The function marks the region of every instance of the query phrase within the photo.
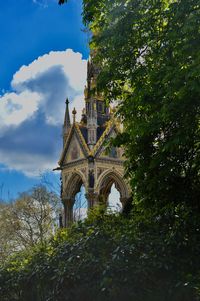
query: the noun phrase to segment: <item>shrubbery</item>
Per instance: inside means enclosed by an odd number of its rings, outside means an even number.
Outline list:
[[[200,258],[199,250],[200,246],[200,220],[190,209],[182,206],[178,206],[174,208],[165,208],[162,215],[155,212],[145,212],[145,215],[140,212],[133,212],[130,217],[126,218],[121,215],[106,214],[103,210],[96,209],[91,212],[87,220],[74,225],[71,229],[59,231],[46,247],[38,247],[25,253],[20,253],[7,261],[0,271],[0,289],[1,301],[27,301],[96,300],[126,300],[147,301],[166,300],[187,301],[200,300],[200,270],[199,266]]]

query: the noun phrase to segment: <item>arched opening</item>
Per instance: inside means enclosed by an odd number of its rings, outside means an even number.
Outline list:
[[[76,193],[75,198],[74,204],[73,207],[73,221],[77,221],[85,219],[87,217],[88,203],[87,199],[86,198],[86,193],[85,186],[82,184],[80,188],[80,191]]]
[[[105,173],[104,173],[101,178],[99,182],[99,191],[100,199],[104,202],[105,202],[108,207],[109,211],[118,211],[122,210],[124,200],[126,200],[128,193],[127,187],[122,177],[117,172],[113,171],[109,171]]]
[[[84,184],[83,177],[80,173],[76,172],[72,174],[71,174],[66,187],[65,192],[66,200],[64,204],[65,206],[65,225],[68,226],[73,222],[79,220],[84,219],[87,213],[87,201],[85,195],[85,188]]]
[[[111,189],[110,194],[109,194],[107,203],[108,211],[112,213],[115,212],[120,212],[122,209],[122,204],[120,200],[120,193],[117,189],[114,183],[113,183],[111,187]]]

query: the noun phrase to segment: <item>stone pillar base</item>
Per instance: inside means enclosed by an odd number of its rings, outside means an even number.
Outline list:
[[[73,222],[73,204],[74,202],[72,200],[68,199],[64,200],[63,199],[64,209],[64,227],[69,227]]]

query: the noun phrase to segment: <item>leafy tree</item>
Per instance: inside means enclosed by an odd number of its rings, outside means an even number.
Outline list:
[[[127,160],[127,176],[131,179],[131,183],[135,196],[135,200],[142,202],[146,207],[156,204],[162,207],[169,203],[178,203],[182,202],[192,205],[195,209],[200,210],[200,143],[200,68],[199,64],[200,48],[200,4],[199,0],[157,0],[117,0],[113,1],[105,0],[94,1],[90,0],[83,0],[83,20],[93,34],[90,46],[93,51],[95,60],[101,69],[98,88],[104,90],[108,100],[117,99],[121,101],[118,113],[123,122],[125,131],[115,143],[125,147]],[[68,1],[60,0],[60,5]]]
[[[90,0],[83,0],[83,19],[93,33],[91,44],[95,57],[96,62],[101,68],[101,73],[99,77],[99,88],[103,89],[109,100],[117,99],[121,101],[119,108],[119,116],[123,122],[125,131],[115,143],[125,146],[127,175],[131,180],[131,184],[137,200],[147,207],[156,204],[162,207],[170,203],[176,203],[184,202],[199,210],[200,206],[200,117],[200,67],[199,63],[200,51],[200,0],[157,0],[117,0],[113,1],[105,0],[96,1]]]
[[[2,202],[0,204],[0,262],[4,262],[6,258],[10,256],[17,247],[14,237],[11,225],[12,217],[11,211],[11,207],[9,204]]]
[[[49,300],[60,301],[101,300],[110,301],[119,300],[156,301],[200,301],[199,251],[200,245],[199,233],[200,221],[198,214],[193,215],[193,222],[190,217],[191,212],[182,206],[178,206],[172,214],[176,215],[176,222],[172,224],[166,215],[156,220],[153,216],[146,217],[136,212],[128,219],[120,215],[113,215],[105,213],[105,208],[95,208],[84,222],[79,222],[70,229],[60,231],[46,246],[31,248],[26,252],[20,252],[2,267],[0,267],[0,289],[1,301],[30,301],[35,300],[40,301]]]
[[[1,258],[3,260],[14,252],[32,247],[38,244],[45,244],[47,240],[54,233],[58,223],[58,215],[60,211],[59,200],[56,194],[47,191],[45,187],[39,185],[28,192],[22,193],[18,199],[12,203],[4,203],[0,204],[0,226]]]

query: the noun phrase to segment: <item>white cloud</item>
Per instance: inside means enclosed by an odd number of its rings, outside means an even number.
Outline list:
[[[46,116],[46,120],[50,123],[54,124],[58,123],[62,124],[63,118],[64,100],[66,96],[71,97],[71,104],[75,99],[79,115],[84,103],[83,91],[86,79],[86,69],[87,61],[82,59],[82,54],[73,52],[71,49],[64,51],[53,51],[40,57],[27,66],[22,66],[14,75],[11,84],[13,91],[0,96],[0,124],[1,128],[11,125],[18,125],[32,115],[38,110],[42,110]],[[60,82],[58,80],[58,74],[59,78]]]
[[[6,168],[3,169],[6,170],[13,170],[22,171],[26,176],[31,177],[37,177],[41,175],[44,172],[52,171],[55,166],[55,162],[51,162],[50,160],[45,160],[44,155],[45,154],[34,154],[36,155],[20,152],[22,153],[13,151],[9,152],[5,152],[0,150],[0,159],[3,159],[3,163],[5,164]]]
[[[81,55],[69,49],[65,51],[53,51],[38,58],[27,66],[22,66],[14,75],[11,84],[11,91],[0,95],[0,142],[1,146],[0,155],[0,161],[10,169],[14,169],[22,171],[28,175],[34,175],[40,171],[41,172],[48,168],[55,167],[59,158],[61,136],[57,135],[61,132],[64,117],[65,103],[66,96],[70,98],[70,109],[76,106],[79,118],[84,104],[84,98],[83,93],[86,77],[87,61],[83,60]]]
[[[37,93],[26,90],[18,94],[13,92],[4,94],[0,99],[0,113],[1,111],[0,120],[0,125],[1,127],[13,125],[17,126],[33,114],[34,114],[34,112],[38,110],[39,101],[41,100],[41,96]]]
[[[83,92],[83,88],[86,80],[86,64],[87,64],[86,60],[82,60],[82,54],[73,52],[70,48],[65,51],[52,51],[48,54],[46,54],[40,57],[27,66],[22,66],[19,70],[13,77],[12,83],[12,87],[16,89],[16,90],[20,90],[27,81],[36,79],[40,75],[48,70],[53,66],[61,66],[61,67],[69,81],[70,86],[74,89],[79,91],[80,93]]]

